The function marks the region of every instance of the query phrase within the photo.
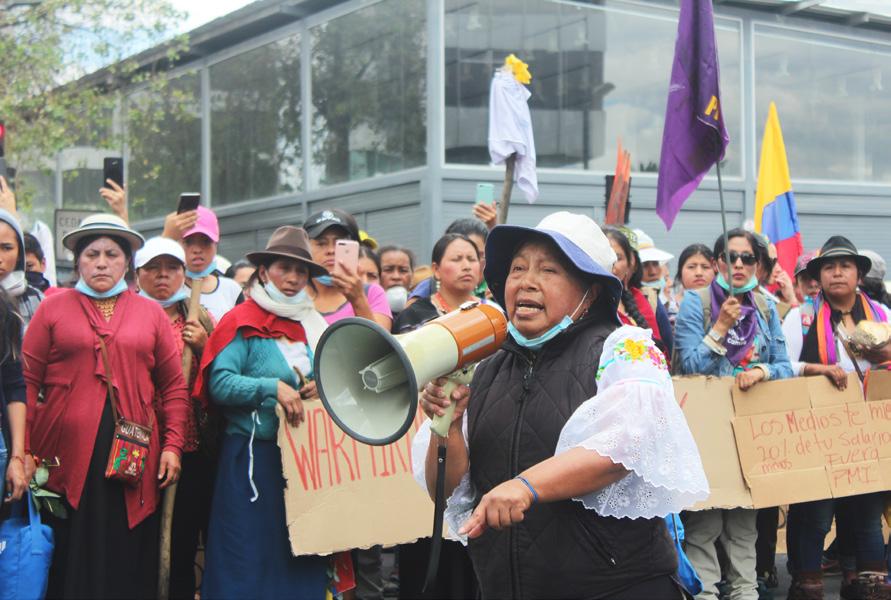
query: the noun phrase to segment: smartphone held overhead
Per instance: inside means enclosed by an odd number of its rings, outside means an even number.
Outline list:
[[[200,193],[180,193],[179,203],[177,209],[177,213],[181,214],[185,212],[193,211],[197,209],[200,203]]]
[[[349,273],[354,273],[358,270],[359,254],[359,242],[352,240],[337,240],[335,247],[335,262],[334,273],[342,274],[345,267]]]
[[[478,183],[476,187],[476,197],[475,199],[476,203],[491,204],[494,200],[494,185],[490,183]]]
[[[112,189],[108,182],[110,180],[120,187],[123,187],[124,183],[123,158],[118,157],[105,157],[103,163],[103,187]]]

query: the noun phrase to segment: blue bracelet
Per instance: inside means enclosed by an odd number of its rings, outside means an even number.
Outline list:
[[[533,496],[533,504],[538,502],[539,498],[538,494],[534,488],[526,478],[521,475],[516,475],[515,479],[519,480],[526,485],[527,488],[529,489]]]

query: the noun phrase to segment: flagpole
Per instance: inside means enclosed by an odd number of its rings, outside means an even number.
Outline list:
[[[727,281],[729,288],[730,298],[735,295],[733,284],[732,271],[732,265],[729,256],[729,243],[723,187],[721,174],[720,159],[715,162],[718,186],[723,233],[724,243],[724,259],[727,266]]]
[[[509,209],[512,191],[517,154],[513,152],[505,161],[505,173],[501,199],[498,206],[498,211],[497,224],[506,224]]]

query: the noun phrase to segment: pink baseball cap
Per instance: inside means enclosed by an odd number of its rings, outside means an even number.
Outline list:
[[[195,225],[183,234],[183,239],[194,234],[204,234],[208,237],[215,243],[219,242],[220,237],[218,220],[214,212],[209,208],[202,206],[198,206],[197,211],[198,215],[198,219]]]

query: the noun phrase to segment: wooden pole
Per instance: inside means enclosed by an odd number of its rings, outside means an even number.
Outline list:
[[[505,175],[501,198],[498,211],[498,224],[506,224],[513,184],[516,159],[516,153],[509,155],[505,162]]]
[[[161,600],[167,600],[169,596],[171,549],[171,537],[173,512],[177,488],[177,484],[175,483],[165,490],[162,507],[161,522],[159,571],[157,596]],[[203,279],[193,279],[192,283],[187,320],[196,320],[198,317]],[[191,373],[193,354],[192,348],[185,343],[183,354],[182,371],[188,390]]]

